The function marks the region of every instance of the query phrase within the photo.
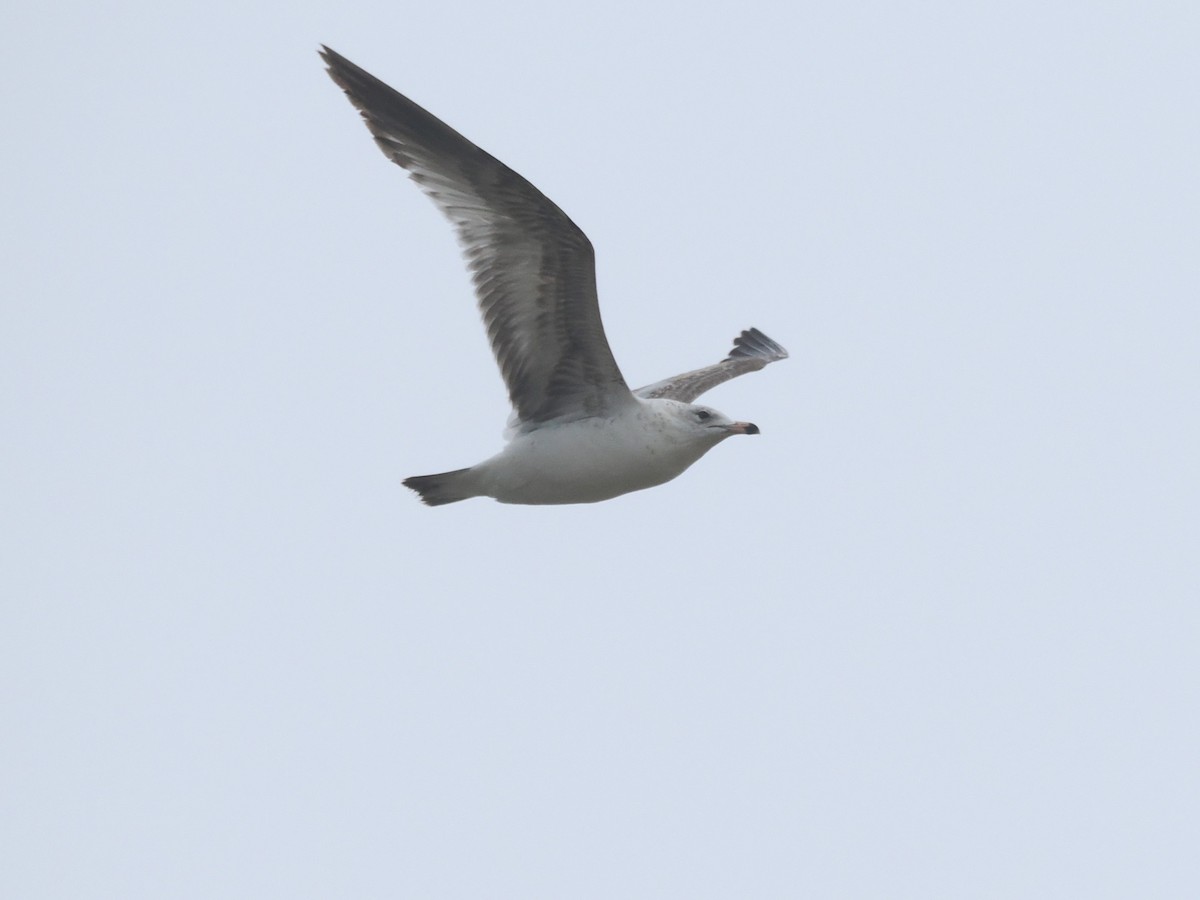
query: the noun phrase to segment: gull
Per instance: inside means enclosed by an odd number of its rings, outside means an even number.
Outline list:
[[[528,181],[406,97],[326,46],[320,51],[331,77],[358,109],[384,155],[402,168],[453,224],[471,272],[479,308],[513,408],[502,452],[472,467],[404,480],[431,507],[483,496],[508,504],[589,504],[658,485],[676,477],[729,436],[759,434],[759,427],[691,402],[714,386],[788,356],[784,348],[755,328],[742,331],[724,360],[632,391],[627,385],[607,343],[598,308],[593,245],[567,215]]]

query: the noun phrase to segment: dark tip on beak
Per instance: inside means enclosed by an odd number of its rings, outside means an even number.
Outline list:
[[[750,435],[755,434],[759,434],[760,430],[758,426],[752,423],[747,423],[745,427],[744,433]]]

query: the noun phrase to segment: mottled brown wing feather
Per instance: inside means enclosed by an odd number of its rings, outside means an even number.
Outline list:
[[[639,389],[634,392],[639,397],[645,399],[661,398],[690,403],[702,394],[718,385],[741,375],[761,369],[772,362],[787,358],[787,350],[754,327],[742,332],[735,340],[733,348],[725,359],[713,365],[678,375]]]

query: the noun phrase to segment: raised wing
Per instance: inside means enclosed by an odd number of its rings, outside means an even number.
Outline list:
[[[633,400],[607,344],[597,303],[593,249],[587,237],[560,209],[529,182],[407,98],[325,46],[321,53],[330,75],[360,111],[383,154],[402,167],[453,223],[469,265],[488,336],[517,416],[525,423],[590,416]]]
[[[788,353],[784,348],[756,328],[752,328],[742,332],[735,340],[733,348],[725,359],[713,365],[678,375],[639,389],[633,392],[642,399],[663,398],[689,403],[707,391],[735,377],[761,369],[772,362],[788,358]]]

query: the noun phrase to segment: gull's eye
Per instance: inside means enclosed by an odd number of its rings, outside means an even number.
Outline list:
[[[698,420],[703,422],[711,418],[711,413],[705,410],[697,410],[696,415]]]

